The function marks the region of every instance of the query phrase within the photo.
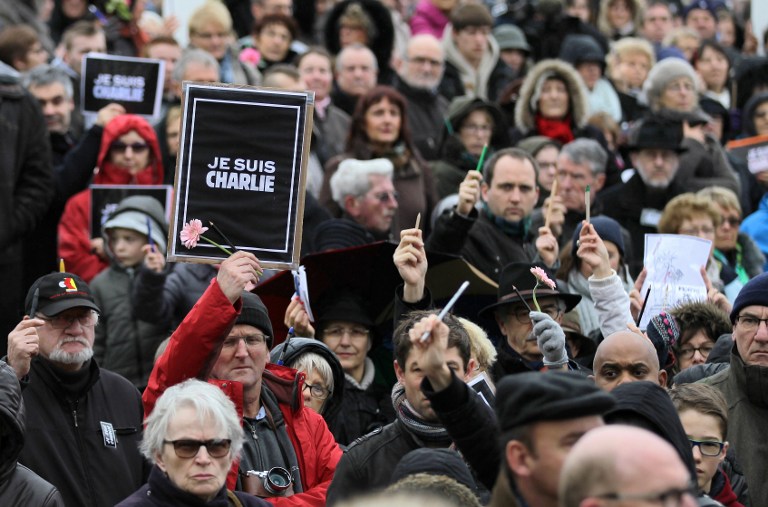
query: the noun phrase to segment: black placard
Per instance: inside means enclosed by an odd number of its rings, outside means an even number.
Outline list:
[[[102,226],[124,198],[135,195],[144,195],[155,198],[163,205],[166,219],[169,219],[172,195],[172,187],[168,185],[91,185],[91,217],[90,222],[91,238],[100,238]]]
[[[81,87],[81,110],[86,113],[96,113],[102,108],[110,103],[117,103],[122,105],[128,113],[159,119],[163,91],[165,62],[161,60],[96,54],[89,54],[83,57]]]
[[[176,171],[174,216],[170,232],[168,258],[173,261],[217,262],[228,255],[203,239],[190,249],[181,242],[180,233],[186,224],[195,218],[207,226],[212,220],[223,235],[211,227],[203,236],[232,250],[229,240],[239,250],[251,252],[258,257],[263,267],[285,269],[297,267],[299,260],[306,174],[314,94],[310,92],[290,92],[246,86],[199,84],[184,82],[181,142]]]

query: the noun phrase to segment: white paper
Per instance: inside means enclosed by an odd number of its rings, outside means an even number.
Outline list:
[[[188,24],[193,12],[206,3],[207,0],[163,0],[162,10],[164,18],[168,18],[171,16],[175,16],[178,22],[178,27],[173,35],[183,49],[188,45],[188,39],[189,31]]]
[[[691,236],[671,234],[645,234],[645,244],[644,265],[647,271],[647,276],[641,291],[641,297],[645,298],[648,288],[651,288],[639,326],[641,330],[645,330],[651,318],[681,303],[707,299],[706,288],[699,269],[707,264],[711,248],[711,241]]]
[[[308,315],[310,322],[315,322],[315,320],[310,305],[310,301],[307,277],[305,267],[303,266],[299,266],[298,270],[292,270],[296,292],[296,293],[303,304],[304,308]]]

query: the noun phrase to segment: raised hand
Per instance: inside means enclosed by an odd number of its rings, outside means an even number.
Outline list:
[[[258,283],[259,277],[263,272],[255,255],[249,252],[238,251],[226,259],[221,264],[217,277],[217,281],[222,291],[225,295],[233,304],[240,298],[242,291],[254,286]]]
[[[400,231],[401,240],[393,255],[393,261],[400,275],[404,282],[404,300],[411,303],[419,301],[423,296],[425,284],[425,279],[428,266],[421,230],[417,228]]]
[[[46,324],[42,319],[25,316],[23,320],[8,334],[8,348],[7,363],[16,371],[17,378],[21,379],[29,373],[31,365],[31,359],[39,354],[39,343],[38,328]]]

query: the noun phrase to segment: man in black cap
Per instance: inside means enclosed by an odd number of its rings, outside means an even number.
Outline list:
[[[480,311],[480,317],[493,315],[505,339],[499,342],[497,360],[493,368],[493,375],[497,380],[509,374],[546,369],[564,369],[577,370],[581,368],[575,361],[569,360],[566,349],[565,334],[560,325],[563,315],[574,308],[581,301],[581,296],[560,291],[556,284],[554,275],[541,266],[525,263],[513,263],[506,266],[501,273],[498,292],[498,301]],[[541,270],[555,286],[551,288],[544,282],[538,282],[532,270]]]
[[[279,467],[292,495],[279,501],[279,505],[322,506],[341,451],[321,416],[303,404],[303,376],[292,369],[268,363],[273,331],[266,308],[258,296],[244,290],[248,285],[256,283],[261,272],[258,260],[252,253],[239,251],[222,262],[217,276],[171,337],[167,347],[156,363],[143,396],[145,412],[149,415],[164,390],[189,378],[209,379],[228,394],[242,414],[245,440],[239,463],[230,470],[227,487],[273,497],[281,494],[263,490],[263,478],[247,472],[266,472]]]
[[[600,193],[604,214],[613,218],[629,232],[633,249],[630,268],[633,276],[637,276],[642,268],[644,248],[644,234],[657,233],[657,226],[663,209],[670,200],[686,190],[673,182],[679,167],[679,155],[687,150],[680,145],[683,139],[682,123],[669,120],[662,120],[652,117],[639,122],[630,133],[628,148],[635,173],[627,182],[608,188]]]
[[[768,421],[768,273],[763,273],[749,281],[741,290],[734,303],[730,316],[733,327],[733,340],[735,344],[730,354],[730,368],[703,381],[720,389],[729,402],[729,420],[727,439],[733,447],[744,469],[747,480],[751,505],[768,505],[768,484],[765,480],[765,471],[768,467],[768,440],[764,437]]]
[[[484,411],[478,408],[478,397],[449,367],[445,357],[447,329],[436,318],[431,317],[416,323],[410,336],[424,376],[421,387],[437,416],[481,482],[493,492],[490,506],[507,506],[523,505],[556,507],[558,500],[557,486],[561,466],[570,449],[581,436],[591,429],[603,425],[602,415],[615,405],[613,398],[586,379],[572,372],[522,373],[505,377],[498,383],[496,398],[496,422],[485,417]],[[421,334],[426,331],[430,333],[427,341],[421,341]],[[499,441],[503,442],[504,449],[499,449]]]
[[[26,439],[19,461],[56,487],[60,492],[66,505],[90,506],[113,505],[128,496],[145,482],[145,463],[137,448],[142,436],[143,415],[140,394],[132,384],[121,376],[100,368],[92,358],[95,327],[98,323],[99,309],[87,284],[75,274],[62,272],[48,274],[35,281],[28,291],[25,302],[25,317],[8,336],[8,354],[6,361],[13,369],[24,388],[23,394],[28,416]]]

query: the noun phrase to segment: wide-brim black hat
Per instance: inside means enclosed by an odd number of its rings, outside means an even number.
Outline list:
[[[511,263],[503,268],[499,281],[498,298],[497,302],[482,309],[478,314],[482,317],[492,317],[491,313],[499,307],[525,301],[532,301],[537,280],[530,270],[537,267],[545,270],[548,277],[556,283],[556,289],[551,289],[542,283],[536,290],[537,299],[548,297],[556,297],[566,304],[565,312],[572,310],[582,299],[581,295],[573,294],[562,291],[553,274],[546,268],[538,264],[522,263]]]
[[[662,119],[651,117],[643,120],[632,129],[629,135],[629,142],[626,148],[630,151],[637,151],[645,149],[659,149],[670,150],[680,154],[688,150],[681,145],[683,138],[682,120]]]

